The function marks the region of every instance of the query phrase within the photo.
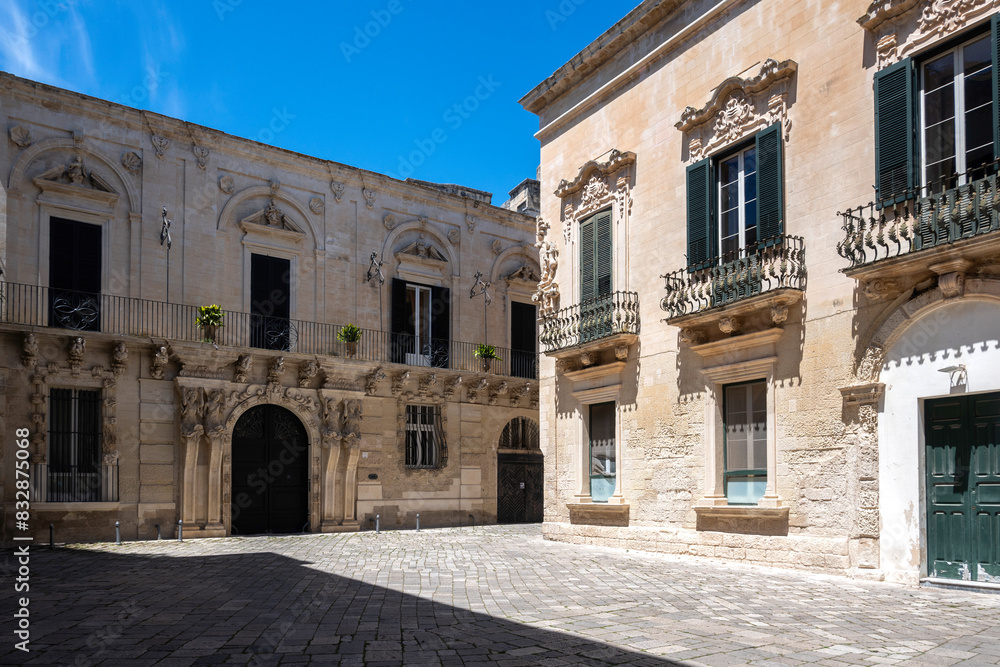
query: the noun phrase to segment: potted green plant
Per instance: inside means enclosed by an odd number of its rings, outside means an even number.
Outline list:
[[[216,343],[217,329],[223,326],[223,320],[224,314],[220,306],[216,304],[205,306],[199,306],[196,321],[197,325],[203,330],[204,337],[203,342]]]
[[[484,372],[489,372],[493,359],[500,360],[495,347],[484,343],[485,344],[478,344],[474,351],[474,356],[481,359]]]
[[[337,333],[337,340],[346,344],[347,355],[352,357],[356,355],[357,344],[360,339],[362,334],[362,330],[354,324],[350,323],[340,328]]]

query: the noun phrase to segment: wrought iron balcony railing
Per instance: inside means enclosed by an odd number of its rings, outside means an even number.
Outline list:
[[[783,288],[803,290],[805,274],[804,245],[802,237],[783,235],[761,241],[737,252],[716,258],[706,268],[690,269],[686,268],[664,275],[666,294],[661,301],[661,308],[668,313],[668,319],[696,313],[717,307],[736,303],[752,297]]]
[[[540,340],[544,352],[550,352],[592,342],[618,334],[639,334],[639,306],[637,293],[620,291],[600,296],[570,307],[562,309],[542,321]]]
[[[41,502],[115,502],[119,501],[118,476],[118,463],[88,466],[62,466],[42,464],[32,464],[31,479],[31,499]]]
[[[475,355],[478,343],[420,337],[407,334],[364,329],[358,342],[348,343],[337,340],[341,325],[267,316],[224,310],[222,325],[210,330],[197,325],[198,307],[194,306],[101,294],[92,294],[21,284],[0,282],[0,323],[5,323],[189,342],[211,342],[218,346],[264,349],[315,355],[329,355],[363,360],[481,372],[535,380],[538,370],[537,353],[495,346],[497,357],[487,363]]]
[[[991,233],[1000,229],[1000,197],[998,193],[997,161],[958,176],[951,177],[903,194],[896,203],[880,208],[873,201],[837,214],[843,218],[844,239],[837,244],[837,252],[850,262],[850,269]]]

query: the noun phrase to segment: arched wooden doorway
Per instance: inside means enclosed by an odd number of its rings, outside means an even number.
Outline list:
[[[497,523],[537,523],[543,521],[543,491],[544,487],[543,468],[544,457],[539,447],[539,428],[537,423],[527,417],[515,417],[505,426],[498,444],[497,491]]]
[[[240,417],[234,428],[232,451],[232,534],[287,533],[301,532],[308,520],[308,436],[300,420],[290,410],[274,405],[260,405],[250,409]]]

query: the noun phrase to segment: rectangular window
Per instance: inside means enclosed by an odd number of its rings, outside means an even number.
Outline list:
[[[406,467],[429,468],[438,467],[440,459],[439,451],[444,441],[443,427],[441,417],[441,410],[439,406],[417,405],[407,405],[406,410],[406,439],[405,462]]]
[[[720,250],[723,258],[739,256],[740,251],[757,242],[757,191],[756,146],[751,146],[719,161],[718,196]]]
[[[965,183],[971,170],[974,179],[979,175],[975,173],[994,159],[992,68],[990,35],[981,35],[923,63],[921,70],[922,185],[930,192],[940,192]]]
[[[290,351],[295,342],[295,335],[290,318],[291,276],[291,263],[289,259],[258,254],[251,254],[251,302],[250,306],[251,318],[251,346],[257,348]]]
[[[615,433],[616,415],[616,404],[611,402],[590,405],[589,418],[590,483],[591,497],[594,502],[607,502],[615,491],[617,470]]]
[[[49,409],[48,454],[47,458],[48,480],[46,500],[50,502],[92,502],[111,500],[102,468],[101,390],[83,390],[51,388],[49,399]]]
[[[763,380],[747,383],[725,386],[724,391],[724,457],[725,461],[724,476],[727,501],[733,505],[756,505],[765,492],[767,481],[767,415],[766,384]]]
[[[390,357],[393,362],[419,366],[449,367],[450,345],[450,290],[442,287],[423,285],[396,278],[392,282],[391,343]]]
[[[50,218],[49,270],[49,290],[50,326],[77,330],[100,331],[100,303],[102,256],[102,226],[57,218]]]

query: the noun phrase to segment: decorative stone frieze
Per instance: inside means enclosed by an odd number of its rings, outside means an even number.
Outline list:
[[[80,337],[72,337],[69,343],[69,363],[71,370],[72,376],[79,376],[86,348],[86,342],[84,338]]]
[[[467,398],[470,403],[478,403],[480,399],[480,394],[485,390],[489,383],[488,378],[479,378],[469,385],[467,392]]]
[[[304,388],[308,386],[312,380],[312,379],[316,377],[319,371],[319,364],[314,360],[309,360],[299,365],[298,386]]]
[[[126,343],[120,340],[116,345],[112,354],[111,366],[113,374],[119,376],[124,374],[127,368],[128,362],[128,353]]]
[[[124,152],[121,158],[121,163],[130,173],[134,174],[138,172],[142,165],[142,159],[136,152],[132,151]]]
[[[279,356],[274,358],[269,362],[267,376],[267,380],[268,384],[276,384],[281,381],[281,377],[284,371],[284,356]]]
[[[235,369],[233,381],[237,383],[246,383],[252,367],[252,357],[249,353],[240,355],[235,363]]]
[[[445,399],[450,401],[454,395],[458,392],[463,381],[462,376],[456,375],[445,381],[443,388],[442,394]]]
[[[476,228],[478,221],[475,215],[466,215],[466,222],[467,228],[470,234],[474,232]]]
[[[337,204],[341,203],[345,187],[344,183],[336,181],[331,181],[330,187],[332,192],[334,195],[334,200]]]
[[[153,134],[151,136],[151,142],[153,146],[155,154],[158,159],[163,159],[167,148],[169,147],[169,140],[165,137]]]
[[[489,405],[494,406],[498,404],[501,396],[507,395],[509,387],[507,381],[501,381],[490,386],[488,393],[488,401]]]
[[[34,370],[38,361],[38,357],[39,347],[36,335],[30,332],[24,336],[22,347],[22,352],[21,359],[22,365],[30,371]]]
[[[690,161],[700,160],[720,148],[735,143],[768,126],[780,122],[783,129],[782,134],[787,142],[791,124],[788,115],[788,99],[792,80],[797,70],[797,63],[791,60],[780,62],[767,58],[757,75],[749,78],[731,77],[722,82],[714,91],[708,103],[700,109],[687,106],[676,126],[687,138]]]
[[[158,345],[153,347],[152,354],[152,358],[150,364],[150,375],[153,379],[162,380],[164,377],[164,371],[169,359],[167,347]]]
[[[373,189],[363,188],[362,193],[366,203],[366,207],[369,209],[373,209],[375,204],[376,195],[376,191]]]
[[[380,366],[377,366],[364,376],[365,382],[365,393],[369,396],[373,396],[377,394],[379,384],[386,378],[386,374]]]
[[[203,146],[193,145],[192,150],[193,154],[195,155],[198,168],[204,171],[207,166],[207,162],[209,155],[209,149]]]
[[[391,392],[393,396],[398,398],[403,393],[403,385],[410,376],[410,371],[404,371],[393,375],[391,382]]]

